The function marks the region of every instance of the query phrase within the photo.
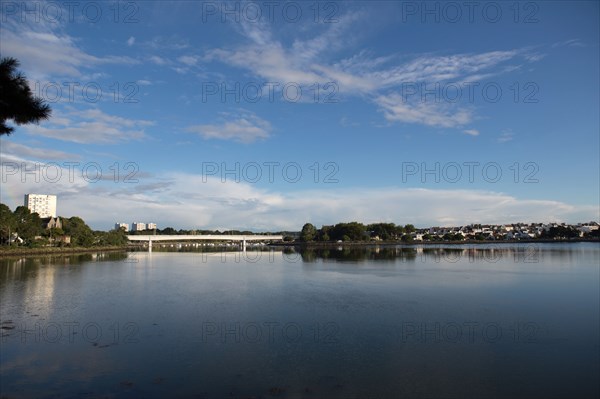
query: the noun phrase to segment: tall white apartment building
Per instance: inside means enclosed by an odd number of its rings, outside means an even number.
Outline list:
[[[156,223],[147,223],[146,229],[149,230],[153,230],[157,228],[157,227]]]
[[[31,213],[39,213],[40,218],[57,217],[56,206],[57,208],[57,198],[55,195],[37,194],[25,194],[24,205],[29,209]]]
[[[132,231],[141,231],[146,230],[146,225],[145,223],[137,222],[133,222],[132,225]]]
[[[125,228],[124,229],[127,233],[129,230],[129,224],[125,223],[116,223],[115,225],[115,229]]]

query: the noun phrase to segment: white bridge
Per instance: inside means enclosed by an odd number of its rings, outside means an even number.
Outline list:
[[[198,240],[215,241],[239,241],[244,251],[246,250],[246,241],[279,241],[283,240],[283,236],[279,235],[127,235],[129,241],[141,241],[148,242],[148,248],[150,253],[152,250],[152,241],[194,241]]]

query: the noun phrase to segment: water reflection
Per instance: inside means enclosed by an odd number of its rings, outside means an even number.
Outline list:
[[[319,248],[315,247],[285,248],[284,253],[299,253],[304,262],[330,261],[345,262],[394,261],[414,262],[419,261],[423,263],[432,262],[441,262],[456,263],[460,262],[473,263],[495,263],[501,261],[505,261],[517,263],[538,263],[544,261],[545,254],[549,261],[556,263],[567,263],[573,260],[579,253],[587,253],[591,256],[597,256],[600,245],[593,243],[584,243],[567,246],[559,244],[542,244],[530,243],[528,244],[452,245],[448,246],[439,245],[411,246],[343,246]]]
[[[482,397],[598,397],[599,273],[600,248],[596,244],[551,245],[528,245],[335,247],[304,250],[292,247],[262,251],[115,253],[3,260],[0,264],[0,305],[2,397],[279,397],[283,398]]]

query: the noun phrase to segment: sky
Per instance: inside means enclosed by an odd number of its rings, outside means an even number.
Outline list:
[[[81,216],[92,228],[108,230],[117,222],[155,222],[159,228],[207,229],[298,230],[308,221],[318,226],[348,221],[410,223],[418,227],[463,225],[473,223],[558,222],[576,223],[600,220],[599,9],[598,1],[454,2],[369,1],[319,2],[311,0],[258,2],[158,1],[1,2],[0,56],[17,58],[33,92],[52,106],[52,117],[37,124],[16,126],[12,135],[0,137],[1,177],[0,201],[14,209],[27,193],[57,194],[59,216]]]

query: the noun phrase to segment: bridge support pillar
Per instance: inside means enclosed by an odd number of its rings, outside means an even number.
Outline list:
[[[242,241],[242,251],[245,252],[246,250],[246,241],[245,237]]]
[[[148,242],[148,252],[151,253],[152,251],[152,242],[151,238]]]

